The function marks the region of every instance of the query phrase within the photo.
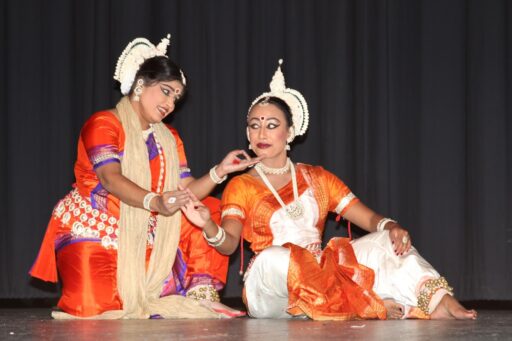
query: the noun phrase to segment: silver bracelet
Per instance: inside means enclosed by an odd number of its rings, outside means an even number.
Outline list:
[[[377,231],[379,232],[384,230],[386,224],[389,222],[397,223],[398,222],[394,220],[389,218],[384,218],[380,220],[377,225],[376,230]]]
[[[150,204],[151,200],[155,197],[159,195],[158,194],[153,192],[148,192],[144,197],[143,202],[143,206],[145,210],[151,211]]]
[[[216,171],[215,171],[218,166],[216,165],[210,169],[209,174],[212,181],[217,184],[221,184],[223,182],[227,179],[227,175],[221,178],[217,175]]]
[[[226,237],[225,231],[221,226],[217,225],[218,229],[217,233],[214,237],[210,238],[206,235],[205,231],[202,232],[203,236],[209,245],[215,247],[219,246],[225,241]]]

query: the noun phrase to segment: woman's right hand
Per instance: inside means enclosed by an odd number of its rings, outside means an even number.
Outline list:
[[[185,190],[177,190],[173,191],[164,192],[162,195],[155,197],[151,203],[152,209],[161,214],[165,216],[170,216],[172,215],[182,208],[185,204],[191,200],[189,193]],[[154,205],[152,204],[154,200]]]

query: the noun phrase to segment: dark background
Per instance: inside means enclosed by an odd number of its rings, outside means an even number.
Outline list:
[[[185,69],[190,83],[188,99],[170,120],[182,134],[193,175],[203,175],[231,149],[246,147],[244,116],[252,99],[267,89],[280,57],[284,58],[283,68],[288,85],[302,92],[309,102],[311,117],[308,135],[293,146],[292,160],[322,165],[342,178],[366,204],[386,216],[393,217],[409,229],[416,247],[450,282],[460,300],[512,300],[512,182],[511,90],[512,4],[508,1],[403,0],[385,1],[216,0],[150,1],[128,0],[46,1],[6,0],[0,1],[0,218],[0,299],[49,298],[57,295],[37,281],[31,281],[27,273],[37,252],[54,204],[71,189],[77,139],[82,124],[93,112],[114,106],[120,95],[112,78],[117,58],[128,42],[139,35],[158,43],[168,32],[172,34],[170,56]],[[238,253],[232,257],[229,282],[223,297],[241,296]],[[330,221],[327,236],[348,234],[345,225]]]

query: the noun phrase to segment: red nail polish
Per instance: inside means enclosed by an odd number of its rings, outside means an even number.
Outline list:
[[[236,164],[234,165],[240,164],[240,160],[236,159],[235,158],[232,162],[232,164]]]

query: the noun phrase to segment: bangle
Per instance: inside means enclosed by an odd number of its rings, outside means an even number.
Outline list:
[[[211,243],[210,245],[214,247],[217,247],[223,244],[226,238],[226,234],[224,229],[220,227],[219,228],[222,232],[222,236],[219,241],[215,243]]]
[[[150,204],[151,200],[155,197],[159,195],[158,194],[153,192],[148,192],[144,197],[143,202],[143,206],[145,210],[151,211]]]
[[[227,179],[227,175],[221,178],[217,175],[216,171],[215,171],[218,166],[216,165],[210,169],[209,174],[212,181],[217,184],[221,184],[223,182]]]
[[[202,232],[203,236],[209,245],[215,247],[219,246],[224,243],[225,239],[226,239],[226,235],[225,231],[221,226],[217,225],[218,229],[218,230],[217,234],[213,237],[212,238],[208,238],[208,237],[204,231]]]
[[[398,222],[394,220],[389,218],[384,218],[380,220],[377,225],[376,230],[377,231],[379,232],[384,230],[386,224],[389,222],[397,223]]]

